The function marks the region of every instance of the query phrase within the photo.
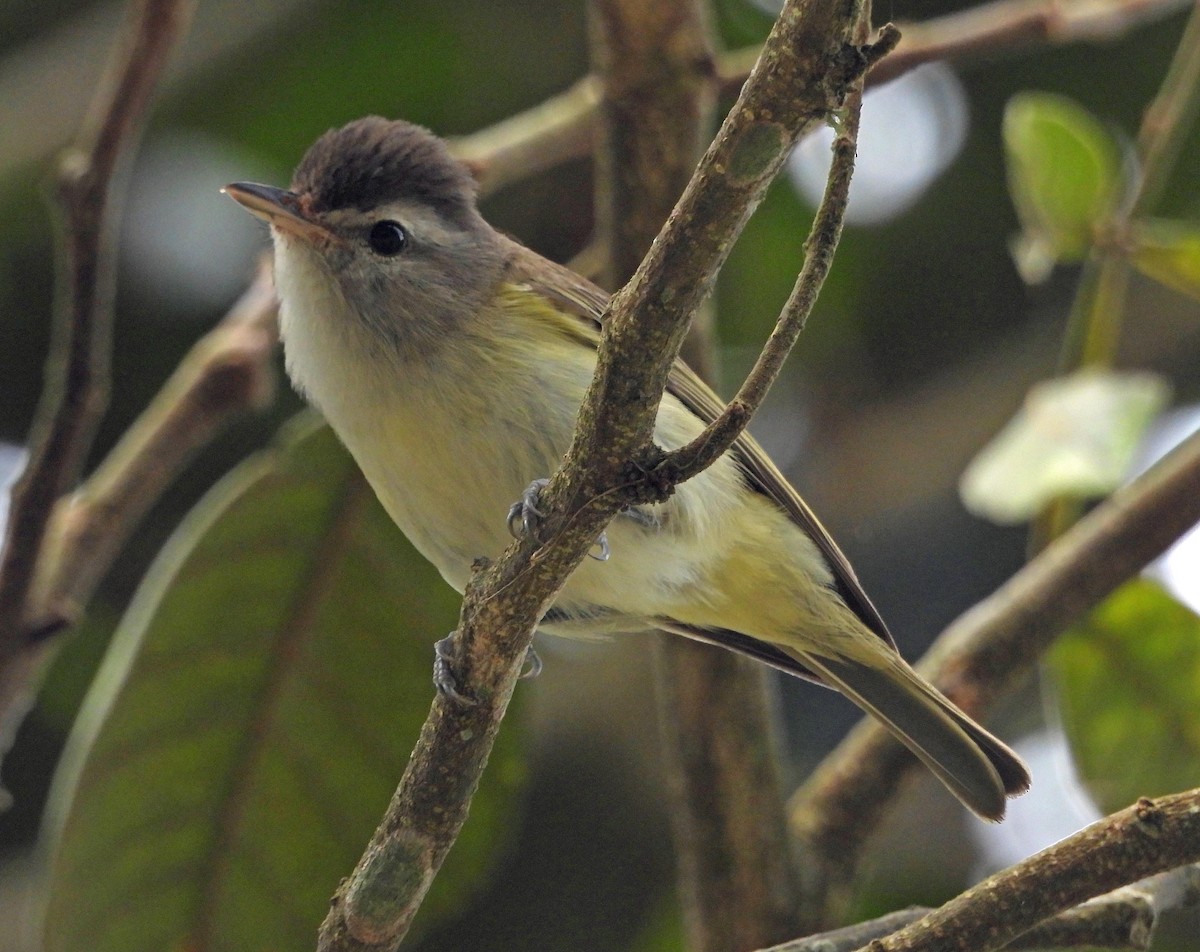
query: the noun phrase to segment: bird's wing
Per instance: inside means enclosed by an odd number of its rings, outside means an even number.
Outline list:
[[[753,438],[744,432],[734,443],[731,451],[743,469],[751,486],[777,503],[815,543],[831,567],[837,591],[866,627],[894,648],[894,642],[882,618],[864,590],[848,560],[809,507]],[[590,281],[514,242],[512,262],[507,280],[524,286],[555,304],[559,308],[585,322],[593,329],[599,329],[610,296]],[[706,424],[716,418],[724,408],[723,401],[685,364],[677,359],[670,374],[668,390]],[[769,663],[781,664],[783,659],[762,658]],[[678,631],[698,638],[697,633]],[[731,644],[735,650],[752,653]],[[713,640],[705,635],[699,640]]]

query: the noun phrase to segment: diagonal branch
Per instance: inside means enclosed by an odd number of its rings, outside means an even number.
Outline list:
[[[871,943],[869,952],[987,952],[998,949],[1056,913],[1131,882],[1200,860],[1200,789],[1154,799],[1142,798],[1137,804],[1093,824],[1078,833],[993,876],[901,931]]]
[[[1200,520],[1200,433],[1188,439],[1144,475],[1106,500],[987,598],[946,628],[917,668],[973,717],[979,717],[1023,679],[1060,633],[1161,553]],[[826,758],[792,800],[792,828],[806,845],[812,866],[812,900],[819,909],[852,878],[866,843],[916,761],[878,726],[864,721]]]
[[[54,507],[39,556],[20,631],[21,649],[0,666],[0,753],[7,749],[47,664],[54,656],[62,633],[79,620],[99,583],[144,515],[174,481],[187,462],[238,415],[267,403],[274,389],[272,362],[277,337],[275,296],[265,265],[226,317],[191,349],[176,371],[120,441],[77,491],[60,498]]]
[[[1195,894],[1200,877],[1195,866],[1185,866],[1099,896],[1045,919],[1003,946],[1005,952],[1074,948],[1124,950],[1128,952],[1145,952],[1149,949],[1160,912],[1178,906],[1162,902],[1162,896],[1182,874],[1185,892]],[[886,938],[932,915],[936,911],[926,907],[910,907],[874,919],[784,943],[764,952],[855,952],[874,940]],[[1195,895],[1187,895],[1183,905],[1195,905]]]

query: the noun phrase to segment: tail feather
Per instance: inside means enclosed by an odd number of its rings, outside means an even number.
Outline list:
[[[881,658],[879,667],[844,658],[833,659],[796,651],[804,665],[819,673],[821,677],[879,720],[926,765],[967,807],[986,819],[999,820],[1004,816],[1006,795],[1016,795],[1029,787],[1029,771],[1013,751],[969,718],[898,658]]]

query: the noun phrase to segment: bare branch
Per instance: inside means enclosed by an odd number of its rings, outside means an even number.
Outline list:
[[[762,667],[731,653],[671,636],[652,638],[662,765],[674,836],[678,889],[689,948],[696,951],[758,948],[801,931],[798,877],[787,832],[770,680]],[[713,59],[703,2],[687,0],[647,4],[642,0],[592,0],[593,72],[603,80],[596,159],[596,240],[605,257],[604,284],[617,287],[631,276],[685,187],[711,133],[715,92]],[[685,346],[699,373],[712,368],[710,310],[697,315]]]
[[[188,24],[192,7],[190,0],[143,0],[133,16],[108,81],[104,84],[77,145],[62,158],[57,189],[64,214],[61,286],[65,289],[58,304],[53,347],[47,363],[46,384],[32,433],[29,464],[14,487],[3,556],[0,560],[0,668],[23,649],[22,623],[27,597],[53,505],[78,477],[97,422],[106,404],[110,358],[112,265],[110,205],[115,204],[114,178],[135,144],[151,96],[172,48]]]
[[[1193,436],[1129,486],[1115,493],[987,598],[947,627],[917,668],[969,714],[978,718],[1022,679],[1059,634],[1160,554],[1200,519],[1200,435]],[[863,721],[828,756],[792,800],[792,828],[807,847],[812,870],[813,901],[819,908],[852,877],[865,845],[903,780],[917,762],[877,724]]]
[[[1125,886],[1044,920],[1003,947],[1005,952],[1073,948],[1126,950],[1130,952],[1145,952],[1149,947],[1157,912],[1154,889],[1155,877],[1143,883]],[[765,952],[855,952],[874,940],[889,936],[935,912],[927,907],[911,907],[878,918],[781,944]]]
[[[987,952],[999,948],[1052,915],[1095,896],[1144,877],[1200,860],[1200,789],[1155,799],[1142,798],[1137,804],[1108,817],[975,886],[921,920],[871,944],[869,952]]]
[[[45,553],[38,566],[26,628],[31,637],[45,636],[59,626],[75,624],[98,583],[140,520],[200,448],[205,446],[235,417],[248,410],[264,408],[274,395],[274,376],[271,361],[277,341],[276,304],[269,268],[264,264],[248,288],[222,321],[190,350],[166,384],[79,491],[60,500],[53,514]]]
[[[264,267],[225,318],[192,348],[167,383],[104,461],[76,492],[58,499],[39,555],[24,617],[19,628],[20,650],[0,666],[0,753],[7,748],[61,639],[57,636],[78,622],[99,583],[146,512],[172,483],[189,460],[241,413],[268,404],[274,389],[272,362],[277,336],[275,298],[268,268]]]
[[[586,76],[566,91],[484,130],[455,140],[452,144],[454,152],[473,170],[482,194],[492,192],[514,182],[530,178],[567,160],[584,158],[593,152],[596,118],[600,96],[600,82],[595,76]]]
[[[867,88],[890,81],[926,62],[943,61],[966,66],[1047,46],[1058,46],[1081,42],[1107,42],[1187,8],[1190,0],[1074,0],[1070,4],[1053,0],[995,0],[989,3],[922,22],[902,22],[897,24],[903,36],[895,52],[872,69],[867,78]],[[756,47],[729,52],[718,60],[722,90],[732,95],[740,88],[756,58]]]
[[[1190,0],[1076,0],[1068,5],[1053,0],[998,0],[927,21],[899,24],[903,37],[895,51],[870,69],[867,87],[893,79],[924,63],[939,60],[968,64],[1041,47],[1075,43],[1109,41],[1185,8]],[[456,151],[474,170],[485,193],[537,174],[561,162],[585,157],[593,151],[601,88],[598,77],[586,76],[565,92],[488,129],[456,140]],[[762,50],[757,46],[724,53],[716,58],[717,77],[722,94],[736,96]]]

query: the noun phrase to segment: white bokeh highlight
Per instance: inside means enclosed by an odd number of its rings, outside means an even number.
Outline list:
[[[170,132],[147,141],[133,170],[121,235],[121,275],[154,295],[168,298],[182,306],[171,311],[201,311],[227,305],[243,288],[253,269],[254,256],[267,245],[266,228],[220,192],[221,187],[233,181],[259,181],[278,185],[279,173],[268,170],[264,163],[215,139],[196,133]]]
[[[940,174],[948,168],[962,149],[970,123],[966,92],[955,73],[943,63],[930,63],[921,66],[880,87],[869,90],[864,98],[855,170],[850,188],[846,222],[861,225],[878,225],[895,218],[913,206]],[[827,126],[802,140],[788,161],[788,172],[795,187],[810,205],[819,204],[827,178],[834,131]]]
[[[980,879],[994,871],[1008,867],[1087,826],[1102,816],[1078,778],[1066,737],[1059,727],[1050,727],[1021,738],[1013,746],[1029,767],[1034,782],[1027,794],[1009,801],[1005,822],[998,824],[972,822],[969,827],[980,857],[980,868],[976,869],[972,879]]]
[[[1161,583],[1175,598],[1195,612],[1200,613],[1200,526],[1196,526],[1184,535],[1157,560],[1147,568],[1145,574]],[[1136,458],[1133,475],[1140,474],[1195,432],[1200,431],[1200,405],[1182,407],[1162,415],[1148,431]]]
[[[27,459],[26,451],[21,447],[5,443],[0,443],[0,541],[4,537],[10,505],[11,488],[25,466]]]

